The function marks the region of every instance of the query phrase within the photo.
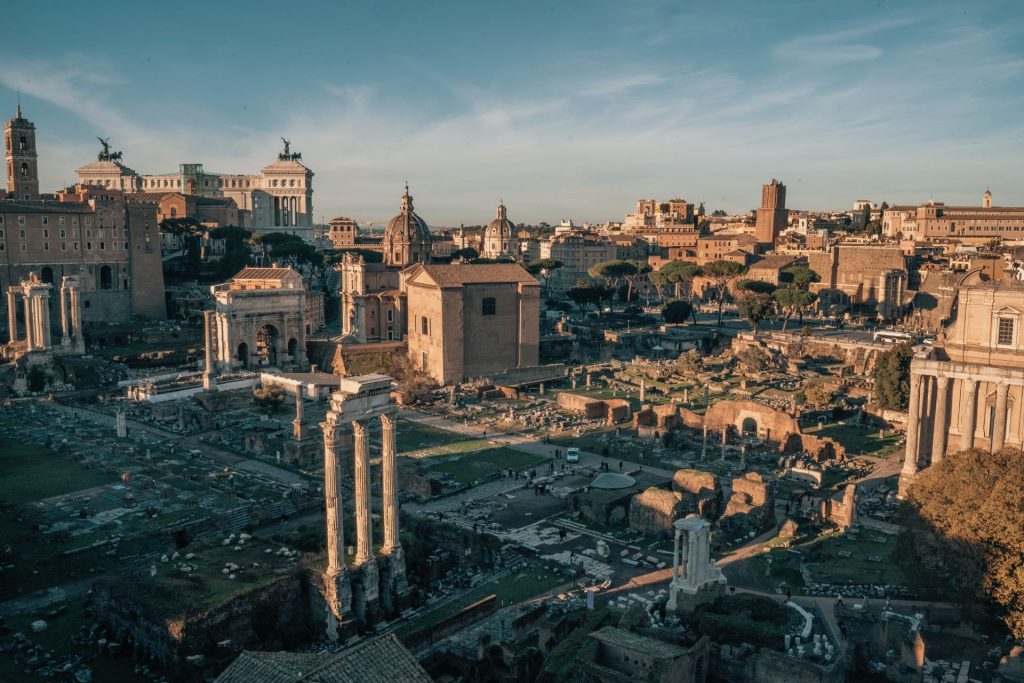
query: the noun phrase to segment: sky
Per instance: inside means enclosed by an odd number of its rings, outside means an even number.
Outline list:
[[[52,191],[75,180],[74,169],[95,159],[101,135],[140,173],[174,173],[180,163],[199,162],[209,171],[251,173],[276,160],[284,135],[314,173],[314,220],[345,214],[363,223],[381,222],[397,213],[404,182],[409,181],[417,212],[432,225],[486,224],[502,199],[513,222],[622,220],[640,198],[703,200],[708,210],[744,212],[758,206],[761,185],[776,177],[787,184],[787,206],[798,209],[849,209],[856,198],[902,203],[978,204],[989,187],[997,205],[1024,205],[1024,6],[1019,0],[856,0],[832,1],[644,0],[307,2],[32,1],[8,4],[0,50],[0,115],[13,116],[19,90],[24,115],[37,125],[42,190]]]

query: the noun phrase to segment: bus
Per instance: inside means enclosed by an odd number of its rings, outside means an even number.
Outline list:
[[[913,338],[910,334],[893,330],[882,330],[878,331],[874,331],[873,340],[888,344],[912,342]]]

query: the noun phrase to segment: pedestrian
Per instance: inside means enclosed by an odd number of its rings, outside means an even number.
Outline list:
[[[623,470],[623,461],[620,460],[619,464],[620,474]]]

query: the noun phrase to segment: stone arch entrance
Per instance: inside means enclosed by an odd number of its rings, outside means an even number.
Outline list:
[[[290,359],[294,359],[296,355],[298,348],[298,342],[296,338],[293,337],[288,340],[287,347],[287,353]]]
[[[249,357],[248,346],[244,341],[238,344],[236,355],[236,358],[239,362],[242,368],[248,368],[249,362]]]
[[[258,362],[261,366],[264,365],[276,366],[278,363],[278,346],[280,342],[280,333],[276,326],[268,323],[259,328],[256,335],[256,354]]]
[[[113,280],[110,266],[103,265],[100,270],[100,289],[111,289]]]
[[[40,277],[43,283],[47,283],[52,285],[54,282],[54,273],[53,268],[49,266],[46,266],[41,269],[40,273]]]
[[[758,428],[757,421],[752,417],[747,417],[742,420],[740,432],[742,437],[756,437],[758,434]]]

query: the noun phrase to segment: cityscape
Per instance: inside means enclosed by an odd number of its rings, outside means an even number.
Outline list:
[[[18,31],[0,40],[4,178],[0,197],[0,681],[455,683],[1024,683],[1024,199],[1017,100],[1024,94],[1024,16],[1013,2],[832,4],[798,1],[681,6],[669,2],[507,7],[303,3],[291,10],[304,26],[292,35],[255,6],[138,7],[113,0],[90,7],[12,7]],[[179,33],[177,58],[122,59],[153,48],[142,26],[207,15]],[[253,61],[253,46],[267,39],[292,42],[281,63]],[[119,46],[89,37],[100,30],[125,32]]]

